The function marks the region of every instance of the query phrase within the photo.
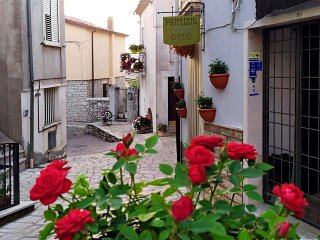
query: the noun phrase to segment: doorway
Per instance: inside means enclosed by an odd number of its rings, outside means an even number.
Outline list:
[[[309,206],[305,211],[305,221],[319,228],[320,223],[320,102],[320,22],[309,22],[269,29],[265,30],[265,48],[264,97],[264,161],[274,166],[264,179],[264,197],[267,202],[273,203],[272,189],[275,185],[292,182],[298,186],[305,193]]]
[[[173,89],[173,87],[174,77],[169,77],[168,80],[168,125],[175,125],[176,117],[176,104],[178,101],[179,100],[176,95]]]

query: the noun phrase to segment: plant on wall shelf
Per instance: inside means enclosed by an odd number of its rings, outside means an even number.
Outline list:
[[[211,107],[213,103],[212,101],[212,97],[210,97],[203,95],[199,95],[195,100],[195,101],[198,106],[198,110],[200,115],[205,122],[213,122],[216,114],[216,109]]]
[[[183,99],[184,97],[184,87],[182,82],[178,81],[174,81],[172,84],[172,87],[176,95],[179,99]]]
[[[209,78],[213,86],[218,89],[224,89],[226,86],[228,82],[229,75],[227,72],[228,68],[225,62],[222,61],[217,58],[209,64],[208,75],[209,73]]]
[[[138,44],[140,45],[134,44],[130,44],[129,46],[129,50],[133,53],[139,53],[143,51],[144,49],[144,44]]]
[[[187,117],[187,113],[186,102],[184,99],[180,99],[178,103],[177,101],[177,105],[176,103],[177,107],[176,110],[178,115],[182,118],[186,118]]]
[[[186,58],[189,57],[192,59],[194,54],[194,45],[187,45],[185,46],[170,46],[170,49],[174,50],[174,52],[178,55]]]
[[[128,53],[121,53],[120,58],[121,62],[120,63],[120,72],[126,71],[130,71],[131,67],[130,58],[130,54]]]
[[[132,64],[133,72],[142,72],[144,68],[144,66],[142,62],[138,59],[139,60],[134,60],[136,61]]]

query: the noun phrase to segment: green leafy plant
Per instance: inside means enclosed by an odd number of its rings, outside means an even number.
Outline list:
[[[134,44],[130,44],[129,46],[129,50],[133,53],[138,53],[143,51],[144,49],[144,44],[138,44],[140,45]]]
[[[138,72],[139,72],[143,71],[144,67],[143,62],[139,61],[141,60],[137,60],[133,63],[132,67],[133,65],[133,71]]]
[[[152,122],[147,116],[143,117],[142,116],[138,116],[132,123],[133,128],[136,130],[141,131],[143,127],[144,129],[145,127],[145,130],[151,129],[152,127]]]
[[[159,123],[157,126],[157,130],[162,132],[166,132],[167,130],[167,126],[168,128],[167,124],[163,123]]]
[[[180,99],[177,103],[176,106],[177,104],[177,108],[186,108],[186,101],[184,99]]]
[[[213,102],[212,101],[212,97],[208,97],[203,95],[198,96],[195,100],[195,101],[199,108],[207,109],[212,107]]]
[[[223,74],[227,72],[228,68],[225,62],[222,61],[217,58],[218,59],[216,59],[210,63],[208,67],[209,67],[208,72],[209,75],[216,74]]]
[[[0,196],[7,196],[10,192],[11,187],[10,189],[9,175],[7,171],[1,171],[0,174]]]
[[[115,149],[105,155],[115,158],[114,164],[109,168],[102,170],[99,184],[91,187],[87,176],[81,174],[73,184],[67,177],[69,167],[65,166],[68,162],[64,160],[55,160],[40,172],[40,176],[30,191],[30,199],[39,200],[49,208],[44,213],[44,217],[47,224],[40,234],[40,239],[45,239],[52,235],[60,239],[95,239],[108,240],[112,239],[149,240],[203,240],[231,240],[235,239],[246,240],[300,239],[295,230],[299,224],[290,224],[286,219],[292,213],[299,217],[303,217],[304,208],[308,205],[301,191],[291,183],[273,187],[273,194],[280,199],[273,206],[259,216],[255,214],[257,207],[253,204],[245,204],[237,200],[237,196],[245,195],[250,199],[259,202],[264,201],[258,192],[257,186],[247,183],[246,179],[261,177],[273,167],[268,164],[255,161],[257,153],[253,146],[246,144],[233,143],[223,144],[224,139],[216,136],[200,136],[193,138],[185,153],[186,165],[178,162],[175,166],[159,163],[159,170],[165,177],[149,181],[137,181],[138,166],[144,162],[143,156],[157,153],[156,147],[159,137],[155,135],[148,138],[144,144],[136,144],[132,149],[133,137],[130,133],[122,138],[122,143],[118,143]],[[63,204],[54,204],[58,197],[62,200]],[[220,185],[225,182],[229,183],[227,188]],[[230,196],[230,200],[223,200],[223,196]]]
[[[184,87],[182,82],[178,81],[174,81],[172,85],[172,88],[175,89],[183,89]]]

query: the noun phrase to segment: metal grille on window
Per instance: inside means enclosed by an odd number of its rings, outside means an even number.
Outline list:
[[[44,8],[45,36],[45,40],[48,41],[52,42],[59,43],[59,5],[58,0],[44,0]]]
[[[46,89],[45,90],[45,125],[47,125],[55,122],[55,98],[56,88],[48,88]]]
[[[290,182],[294,183],[305,192],[309,205],[305,212],[305,220],[320,228],[320,109],[320,23],[305,24],[274,28],[266,31],[266,56],[264,90],[264,106],[265,110],[264,123],[264,160],[275,167],[269,172],[265,179],[265,197],[267,202],[273,202],[271,190],[276,185]]]

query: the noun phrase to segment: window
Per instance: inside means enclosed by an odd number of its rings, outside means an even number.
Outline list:
[[[58,44],[60,41],[60,32],[59,11],[59,0],[44,0],[44,28],[45,26],[44,33],[44,39],[45,43],[51,43]]]
[[[45,116],[45,120],[44,124],[47,125],[54,123],[56,120],[56,89],[58,88],[46,88],[44,94],[44,100]]]

